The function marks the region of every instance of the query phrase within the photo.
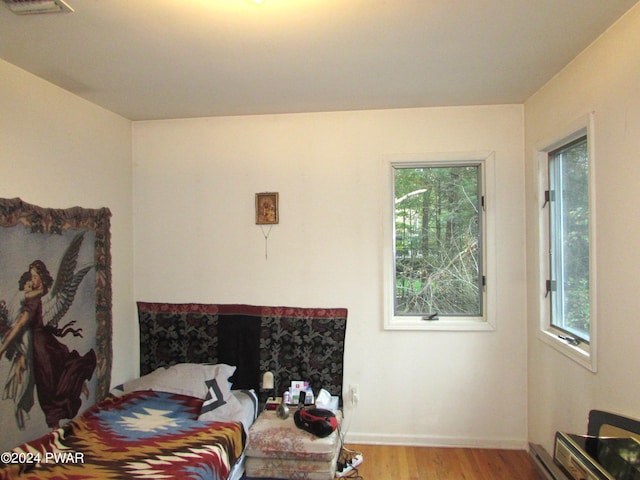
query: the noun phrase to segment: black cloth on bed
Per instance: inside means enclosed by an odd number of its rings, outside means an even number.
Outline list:
[[[234,389],[250,389],[260,385],[260,341],[261,323],[259,317],[236,315],[220,316],[218,327],[218,362],[236,366],[236,371],[231,378]]]

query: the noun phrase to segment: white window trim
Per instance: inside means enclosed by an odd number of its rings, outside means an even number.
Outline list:
[[[396,154],[383,156],[382,167],[384,172],[383,231],[383,314],[385,330],[442,331],[493,331],[497,329],[496,314],[496,295],[497,275],[495,221],[495,153],[490,151],[408,154]],[[411,166],[412,164],[427,163],[434,165],[440,163],[447,164],[470,162],[480,162],[484,171],[482,176],[485,207],[483,218],[484,241],[483,246],[485,284],[483,317],[471,319],[463,317],[453,318],[444,317],[436,321],[424,321],[421,316],[394,316],[394,257],[395,253],[394,230],[394,193],[394,182],[393,169],[397,166]]]
[[[595,178],[594,113],[592,112],[573,122],[555,135],[539,143],[536,147],[539,173],[539,184],[538,199],[544,199],[544,193],[548,186],[548,153],[586,134],[589,160],[589,216],[590,294],[590,323],[589,344],[583,343],[572,345],[561,338],[567,334],[551,326],[550,302],[546,296],[545,280],[550,278],[549,251],[549,236],[548,211],[542,208],[543,200],[539,205],[539,237],[540,292],[540,312],[539,327],[537,331],[537,338],[590,371],[597,372],[597,349],[596,258],[596,239]]]

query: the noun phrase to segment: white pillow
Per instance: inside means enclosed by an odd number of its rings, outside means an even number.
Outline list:
[[[259,407],[259,401],[254,389],[249,390],[232,390],[232,394],[242,406],[243,413],[241,420],[245,429],[245,432],[248,434],[249,429],[256,419],[259,413],[258,409]]]
[[[231,395],[228,379],[235,373],[236,367],[223,364],[210,365],[204,364],[183,363],[165,368],[160,368],[149,374],[125,383],[123,387],[124,393],[142,390],[164,391],[170,393],[181,394],[203,399],[209,394],[209,387],[207,383],[214,379],[220,391],[221,400],[226,401]]]

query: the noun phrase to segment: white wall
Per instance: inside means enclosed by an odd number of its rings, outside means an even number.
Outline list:
[[[137,362],[137,352],[133,350],[137,333],[133,303],[132,188],[131,143],[131,122],[81,99],[0,59],[0,196],[4,198],[19,197],[26,202],[44,207],[61,208],[80,206],[87,208],[109,207],[111,214],[113,295],[113,381],[118,382],[133,376],[132,364]]]
[[[523,106],[506,106],[422,109],[214,118],[134,123],[134,164],[135,286],[138,301],[234,303],[349,308],[345,365],[345,384],[358,383],[361,391],[358,411],[352,415],[349,439],[366,442],[519,446],[526,444],[526,372],[524,242]],[[381,271],[383,183],[382,159],[383,155],[484,150],[496,151],[498,268],[498,327],[496,332],[383,332]],[[265,191],[280,192],[280,223],[270,230],[267,260],[263,232],[254,222],[254,193]]]
[[[585,433],[588,410],[598,408],[640,418],[640,328],[638,322],[640,307],[640,268],[638,190],[640,183],[640,5],[637,5],[595,43],[570,64],[555,78],[526,102],[526,146],[528,303],[529,361],[529,434],[531,441],[543,444],[550,452],[555,430]],[[541,280],[538,274],[538,244],[537,215],[541,201],[536,195],[537,164],[535,154],[536,144],[590,111],[595,111],[596,212],[597,278],[598,372],[593,373],[579,366],[536,338],[539,314],[538,310]]]

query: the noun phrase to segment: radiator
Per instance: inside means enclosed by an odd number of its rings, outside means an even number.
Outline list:
[[[554,462],[550,455],[541,445],[530,443],[529,446],[529,453],[540,476],[545,480],[567,480],[568,478]]]

